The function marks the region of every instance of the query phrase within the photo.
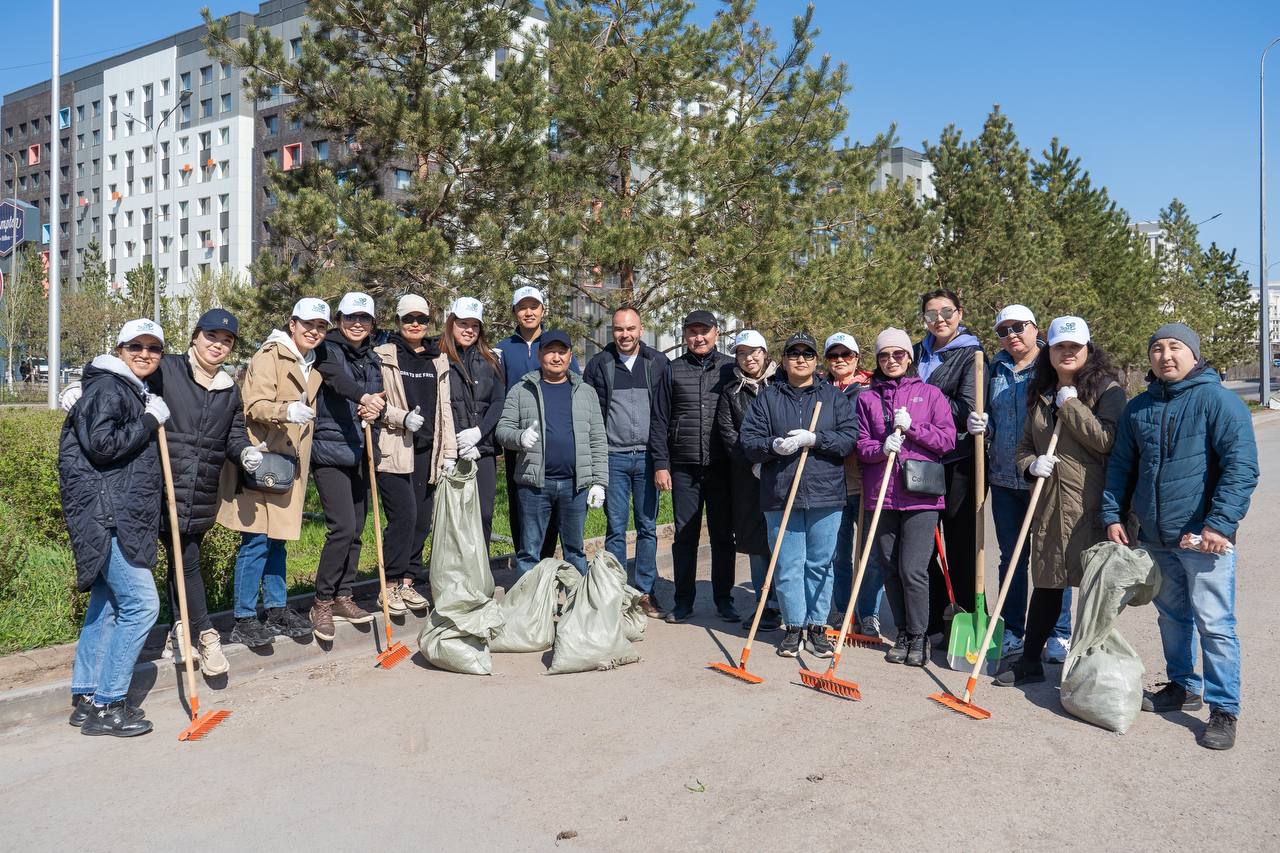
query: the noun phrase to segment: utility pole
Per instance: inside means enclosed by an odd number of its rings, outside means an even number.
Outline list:
[[[60,347],[60,244],[61,210],[59,195],[61,123],[60,110],[60,0],[52,0],[52,21],[51,136],[50,209],[51,217],[48,310],[48,408],[58,409],[61,360]]]

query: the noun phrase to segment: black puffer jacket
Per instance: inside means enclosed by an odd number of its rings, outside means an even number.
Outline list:
[[[110,560],[110,541],[114,535],[125,558],[133,566],[150,568],[155,565],[164,488],[158,446],[154,438],[158,420],[145,413],[145,387],[115,355],[102,355],[85,368],[82,381],[83,394],[65,419],[59,442],[59,477],[62,505],[77,566],[77,588],[87,592]]]
[[[454,369],[448,371],[450,400],[455,432],[478,426],[482,437],[476,446],[482,456],[495,456],[497,452],[494,437],[494,430],[502,414],[506,396],[505,374],[502,367],[495,368],[481,353],[478,344],[466,349],[457,349],[462,363],[454,363]]]
[[[171,461],[180,531],[189,534],[200,534],[211,528],[216,520],[219,504],[219,482],[224,461],[230,459],[238,466],[241,452],[249,445],[240,390],[225,372],[219,370],[209,391],[195,381],[189,354],[163,356],[159,369],[147,378],[148,389],[165,399],[171,414],[166,424],[166,437]],[[167,510],[161,517],[162,529],[168,530]]]
[[[949,402],[957,432],[956,448],[941,459],[944,464],[974,456],[974,445],[972,437],[967,431],[967,418],[976,405],[976,388],[974,370],[975,355],[980,346],[969,346],[959,346],[939,351],[940,364],[933,369],[926,381],[943,392]],[[925,354],[923,341],[915,344],[913,357],[918,364]],[[958,334],[969,335],[968,330],[961,326]],[[989,367],[985,369],[984,384],[989,378]]]
[[[654,393],[654,410],[651,417],[649,445],[656,470],[669,470],[673,464],[706,466],[725,461],[727,453],[715,427],[715,417],[721,391],[733,380],[734,358],[714,350],[701,357],[688,351],[670,363],[670,370],[663,374]]]
[[[363,423],[357,414],[357,406],[362,395],[382,392],[381,360],[373,351],[372,336],[367,337],[358,345],[353,344],[337,329],[332,329],[318,348],[315,366],[324,379],[317,398],[314,434],[310,461],[312,465],[353,467],[358,464],[364,453]],[[375,449],[377,425],[375,421]]]
[[[717,431],[730,459],[730,477],[735,544],[738,553],[765,555],[770,553],[764,516],[760,507],[760,483],[752,471],[752,462],[747,458],[738,442],[739,431],[749,406],[759,392],[735,377],[723,390],[719,399],[716,415]],[[766,371],[770,376],[766,383],[776,376],[766,366]]]

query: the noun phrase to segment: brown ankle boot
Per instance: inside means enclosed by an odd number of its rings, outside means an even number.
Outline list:
[[[373,621],[373,615],[356,605],[351,596],[337,596],[332,604],[332,617],[335,622],[347,622],[353,624],[363,624]]]
[[[333,618],[333,602],[316,599],[309,613],[309,618],[313,627],[312,631],[317,640],[332,641],[335,635],[335,630]]]

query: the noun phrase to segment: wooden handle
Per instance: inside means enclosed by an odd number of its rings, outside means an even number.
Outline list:
[[[1036,507],[1047,478],[1036,478],[1030,498],[1028,508],[1019,532],[995,605],[992,617],[989,621],[983,641],[978,646],[979,652],[968,682],[964,698],[965,703],[970,700],[974,684],[986,657],[985,651],[992,642],[1002,609],[1016,572],[1014,571],[1026,542]],[[1055,452],[1061,429],[1062,423],[1059,419],[1053,430],[1046,454],[1051,456]]]
[[[975,568],[975,592],[978,597],[985,594],[985,503],[986,493],[985,470],[985,435],[975,436],[975,476],[977,495],[975,518],[975,539],[976,545]],[[975,354],[975,412],[980,415],[985,412],[985,358],[983,350],[979,348]]]
[[[809,451],[807,446],[801,454],[784,509],[778,534],[773,547],[765,578],[759,593],[759,599],[746,641],[740,661],[740,667],[744,668],[767,601],[769,591],[794,500],[796,496]],[[808,431],[816,433],[822,403],[818,401],[815,406]]]
[[[181,642],[189,704],[193,721],[197,718],[199,706],[191,647],[191,637],[192,629],[189,618],[177,509],[173,478],[165,428],[161,424],[157,429],[157,438],[162,464],[171,533],[171,549],[174,567],[174,578],[179,606],[179,620],[183,626]]]
[[[380,508],[378,491],[376,483],[376,469],[371,426],[368,422],[364,422],[364,432],[372,508],[374,516],[374,530],[382,605],[388,649],[392,641],[392,631],[389,608],[389,599],[385,571],[383,545],[380,517]]]

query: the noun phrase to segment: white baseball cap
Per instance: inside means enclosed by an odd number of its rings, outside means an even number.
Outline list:
[[[450,306],[449,314],[459,319],[474,319],[483,322],[484,305],[480,300],[470,297],[457,297]]]
[[[323,319],[327,323],[331,321],[329,305],[324,300],[311,297],[304,297],[295,303],[290,317],[305,321],[317,319]]]
[[[1091,339],[1088,325],[1084,319],[1076,316],[1064,316],[1054,319],[1050,325],[1047,337],[1048,344],[1052,346],[1061,342],[1071,342],[1083,345],[1088,344]]]
[[[1015,303],[1005,306],[997,315],[993,329],[998,329],[1004,322],[1013,321],[1029,322],[1036,325],[1036,320],[1034,314],[1027,306]]]
[[[139,318],[127,322],[120,330],[117,341],[118,345],[127,343],[142,335],[149,335],[156,338],[162,343],[164,343],[163,331],[159,324],[149,319]]]
[[[767,349],[767,344],[762,334],[755,330],[748,329],[742,331],[735,337],[733,347],[736,351],[737,347],[746,346],[753,348],[758,348]]]
[[[398,300],[396,308],[396,316],[402,318],[413,313],[420,313],[429,317],[430,315],[430,309],[426,300],[421,296],[414,294],[406,294]]]
[[[850,334],[842,332],[835,332],[826,339],[823,350],[824,356],[834,345],[843,345],[854,353],[860,354],[860,350],[855,338]]]
[[[523,299],[532,298],[541,304],[545,305],[545,300],[542,293],[537,287],[531,286],[522,286],[515,290],[511,303],[513,308],[519,304]]]
[[[371,296],[360,292],[347,292],[340,300],[337,311],[339,315],[350,315],[362,313],[374,316],[375,312],[374,300]]]

